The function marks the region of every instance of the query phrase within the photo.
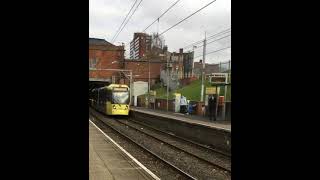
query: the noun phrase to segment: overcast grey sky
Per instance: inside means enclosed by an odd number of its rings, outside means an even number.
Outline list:
[[[215,34],[226,29],[231,28],[231,0],[217,0],[201,11],[167,32],[163,36],[170,52],[176,51],[192,43],[203,39],[205,30],[208,36]],[[89,0],[89,37],[102,38],[110,42],[135,0]],[[122,43],[128,43],[132,40],[134,32],[141,32],[177,0],[143,0],[139,7],[126,26],[119,35],[114,44],[119,45]],[[160,33],[213,0],[181,0],[161,18],[159,23],[154,23],[146,32],[150,34],[157,31],[158,26]],[[215,63],[231,59],[231,48],[230,48],[206,56],[206,62],[211,63]],[[231,36],[207,45],[207,53],[219,49],[226,47],[231,46]],[[202,55],[203,47],[195,49],[195,57]],[[127,44],[126,49],[126,56],[128,59],[129,51],[129,45]],[[196,62],[203,57],[195,58]],[[218,38],[230,34],[230,33],[219,36]],[[183,50],[185,51],[192,50],[192,48]]]

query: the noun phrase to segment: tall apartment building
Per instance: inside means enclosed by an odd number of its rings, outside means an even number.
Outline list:
[[[152,36],[149,35],[145,33],[134,33],[134,35],[133,39],[130,43],[130,59],[138,59],[142,58],[145,54],[151,51]]]

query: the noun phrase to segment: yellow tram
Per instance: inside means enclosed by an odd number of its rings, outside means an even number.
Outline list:
[[[129,115],[130,107],[129,108],[130,94],[130,90],[128,86],[127,85],[117,84],[109,84],[111,85],[95,89],[92,92],[91,101],[92,105],[95,109],[108,115]]]

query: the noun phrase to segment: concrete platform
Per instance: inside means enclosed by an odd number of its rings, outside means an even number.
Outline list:
[[[229,121],[217,120],[219,121],[210,121],[208,118],[194,115],[186,115],[179,113],[169,112],[157,110],[150,109],[138,107],[131,107],[131,110],[138,112],[141,112],[155,115],[160,116],[171,118],[176,120],[183,121],[188,123],[200,125],[223,130],[232,132],[231,131],[231,122]]]
[[[180,137],[194,141],[204,145],[210,146],[228,154],[231,154],[231,122],[225,121],[220,121],[210,122],[204,118],[195,116],[181,115],[177,113],[169,112],[163,112],[155,110],[143,108],[131,107],[130,116],[134,119],[141,122],[153,127],[176,135]]]
[[[89,174],[90,180],[139,180],[154,179],[158,178],[153,174],[149,174],[152,172],[147,172],[144,166],[141,166],[138,164],[136,159],[132,159],[131,155],[125,154],[127,153],[125,150],[123,151],[122,147],[115,143],[112,139],[103,133],[89,120]]]

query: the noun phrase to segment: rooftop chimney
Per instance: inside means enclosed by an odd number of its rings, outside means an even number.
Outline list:
[[[163,52],[167,52],[168,51],[168,47],[166,46],[163,47]]]

